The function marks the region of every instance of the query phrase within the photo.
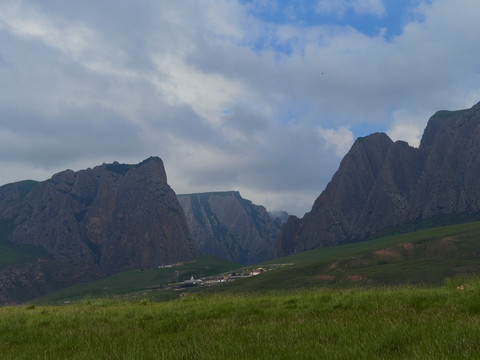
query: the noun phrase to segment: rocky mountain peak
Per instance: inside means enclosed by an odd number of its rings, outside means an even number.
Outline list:
[[[53,283],[70,284],[83,280],[96,278],[128,269],[150,267],[191,259],[198,255],[198,250],[191,240],[184,214],[174,192],[167,183],[167,179],[161,158],[153,157],[138,164],[121,164],[117,162],[79,171],[65,170],[42,182],[20,182],[0,187],[0,223],[4,224],[1,241],[17,246],[30,245],[42,250],[48,257],[42,260],[45,266],[58,268],[57,272],[44,275]]]
[[[292,218],[284,225],[277,241],[275,255],[282,256],[299,251],[366,239],[389,227],[422,221],[435,217],[457,216],[463,214],[476,214],[480,210],[480,116],[480,103],[470,109],[455,111],[438,111],[429,120],[418,149],[409,146],[406,142],[400,141],[393,143],[386,134],[378,133],[357,139],[350,150],[342,160],[340,166],[330,182],[314,203],[312,210],[301,219]]]

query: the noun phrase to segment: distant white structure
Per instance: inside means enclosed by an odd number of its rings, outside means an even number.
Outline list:
[[[189,286],[198,285],[203,280],[195,279],[194,278],[193,274],[190,279],[184,281],[184,285]]]

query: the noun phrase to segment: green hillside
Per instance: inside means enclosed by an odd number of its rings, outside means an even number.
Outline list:
[[[192,275],[196,278],[217,274],[233,270],[241,266],[241,265],[214,256],[206,255],[194,261],[171,267],[134,270],[121,273],[92,282],[77,285],[62,289],[32,301],[32,303],[39,304],[55,304],[69,302],[87,298],[116,297],[121,297],[123,296],[131,298],[148,296],[159,300],[164,299],[173,299],[180,294],[167,285],[177,281],[177,271],[179,281],[183,281],[189,279]]]
[[[334,247],[303,252],[287,257],[273,260],[259,265],[267,269],[272,269],[260,275],[207,288],[198,287],[187,291],[212,293],[247,293],[294,292],[308,289],[366,287],[409,285],[439,285],[447,278],[463,275],[480,274],[480,221],[464,224],[445,226]],[[47,304],[68,302],[86,298],[112,297],[147,298],[159,300],[169,300],[179,296],[179,292],[167,285],[176,281],[176,270],[179,274],[179,281],[189,279],[192,275],[196,278],[228,272],[238,269],[240,265],[212,256],[205,256],[194,262],[175,267],[158,269],[133,270],[112,276],[90,283],[81,284],[55,292],[36,300],[35,304]]]
[[[385,237],[373,240],[299,253],[288,257],[272,260],[269,264],[284,264],[276,269],[255,277],[233,282],[217,290],[219,291],[242,292],[260,292],[294,290],[313,288],[322,288],[402,285],[406,284],[419,285],[439,285],[446,278],[463,274],[480,274],[480,222],[469,223],[433,228],[405,234]]]

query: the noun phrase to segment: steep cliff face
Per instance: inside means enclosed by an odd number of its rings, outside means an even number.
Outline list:
[[[357,140],[342,161],[339,168],[328,185],[315,202],[311,211],[301,219],[291,217],[282,228],[275,247],[274,256],[282,256],[305,250],[365,239],[389,227],[415,222],[438,216],[447,216],[463,214],[474,214],[480,211],[480,103],[468,110],[437,112],[429,121],[418,149],[410,147],[403,141],[392,142],[386,134],[378,133]]]
[[[43,182],[21,182],[0,187],[0,220],[3,230],[2,241],[10,246],[34,246],[45,254],[37,266],[23,267],[22,276],[28,279],[29,268],[36,268],[36,274],[44,273],[45,263],[57,270],[43,276],[49,282],[68,284],[83,280],[89,280],[128,269],[148,267],[190,259],[197,255],[197,250],[190,237],[183,212],[174,192],[168,185],[162,161],[158,158],[150,158],[136,165],[114,163],[76,172],[66,170]],[[11,275],[17,273],[10,268]]]
[[[232,191],[230,192],[220,192],[196,194],[178,195],[179,201],[184,210],[192,239],[203,254],[213,254],[243,264],[258,263],[271,256],[276,237],[281,225],[281,218],[269,215],[264,207],[255,205],[248,200],[242,198],[238,192]]]

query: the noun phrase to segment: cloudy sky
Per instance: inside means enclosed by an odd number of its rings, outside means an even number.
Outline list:
[[[81,0],[0,0],[0,184],[26,179],[43,180],[64,169],[80,170],[106,162],[136,163],[152,155],[162,157],[170,184],[177,193],[229,190],[239,190],[244,197],[271,210],[282,209],[300,216],[308,210],[328,182],[356,137],[383,130],[394,140],[404,140],[417,147],[428,118],[437,110],[468,108],[480,100],[480,2],[475,0],[206,0]]]

